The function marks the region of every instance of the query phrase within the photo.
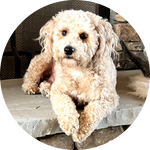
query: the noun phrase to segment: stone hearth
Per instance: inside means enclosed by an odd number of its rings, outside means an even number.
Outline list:
[[[49,98],[43,97],[43,96],[39,94],[35,95],[26,95],[21,89],[22,79],[12,79],[10,80],[3,80],[1,83],[4,99],[7,105],[10,112],[14,118],[23,129],[32,136],[36,138],[43,137],[49,135],[58,134],[63,133],[59,126],[58,121],[57,123],[57,118],[52,108]],[[142,73],[141,72],[140,70],[136,70],[132,71],[118,71],[117,86],[117,91],[120,97],[120,103],[118,107],[108,116],[101,121],[98,126],[96,131],[106,128],[115,126],[119,126],[128,125],[132,124],[140,112],[144,103],[145,102],[141,100],[134,96],[128,94],[130,91],[130,89],[126,87],[129,82],[129,77]],[[79,148],[81,145],[76,144]],[[95,137],[98,133],[95,135],[94,133]],[[119,133],[121,134],[120,130]]]

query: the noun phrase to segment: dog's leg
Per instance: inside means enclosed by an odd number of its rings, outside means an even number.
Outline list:
[[[25,93],[30,94],[34,94],[39,92],[38,85],[42,76],[42,74],[48,67],[50,63],[51,57],[47,56],[49,55],[45,53],[41,53],[41,54],[34,57],[31,61],[26,73],[25,74],[23,79],[23,83],[22,88]]]
[[[51,85],[52,84],[46,81],[44,81],[40,83],[39,90],[43,96],[50,97]]]
[[[96,128],[101,120],[105,117],[110,114],[112,110],[115,106],[116,104],[112,101],[109,99],[110,100],[105,100],[103,101],[99,100],[91,102],[85,107],[83,112],[81,114],[79,122],[79,129],[77,133],[73,134],[73,139],[75,142],[79,142],[79,143],[85,140]]]
[[[51,89],[51,97],[50,99],[54,110],[57,116],[58,121],[60,125],[60,128],[68,135],[72,134],[77,132],[79,127],[79,119],[78,121],[79,116],[78,111],[77,113],[76,107],[70,96],[69,96],[63,91],[58,88],[61,86],[55,86],[54,88],[54,82]]]

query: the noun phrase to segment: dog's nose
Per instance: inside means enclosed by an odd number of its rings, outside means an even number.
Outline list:
[[[64,53],[67,55],[72,55],[72,53],[76,50],[74,48],[70,46],[66,46],[64,49]]]

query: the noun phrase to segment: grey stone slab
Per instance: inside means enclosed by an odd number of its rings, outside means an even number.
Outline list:
[[[68,136],[62,133],[63,134],[50,135],[45,137],[39,138],[38,139],[38,143],[46,148],[48,148],[54,150],[89,150],[94,150],[104,148],[110,144],[114,143],[118,141],[125,136],[124,129],[120,126],[116,127],[111,127],[104,129],[95,130],[86,140],[81,143],[75,143],[75,146],[73,141],[71,137],[72,136]]]
[[[7,106],[10,112],[14,118],[23,129],[32,136],[35,137],[41,137],[57,133],[62,133],[62,131],[59,127],[59,125],[57,121],[57,118],[53,110],[49,99],[39,94],[35,95],[27,95],[21,90],[22,80],[23,79],[13,79],[9,80],[2,80],[1,83],[3,96]],[[139,70],[135,70],[133,71],[119,71],[118,74],[118,78],[117,91],[120,97],[120,103],[118,107],[113,111],[111,115],[108,116],[101,121],[97,128],[98,129],[106,128],[110,126],[127,125],[132,124],[132,123],[136,118],[140,112],[144,103],[145,102],[136,97],[131,95],[126,94],[131,91],[130,90],[130,89],[126,87],[126,86],[129,81],[129,77],[135,75],[139,74],[140,72]]]
[[[57,135],[52,135],[41,138],[39,138],[39,144],[45,146],[43,147],[48,148],[54,150],[74,150],[74,143],[71,137],[72,136],[68,136],[64,134],[55,134]]]
[[[78,150],[94,150],[104,148],[110,144],[114,143],[118,141],[125,136],[124,131],[121,126],[120,128],[119,126],[117,127],[111,127],[104,129],[95,130],[86,140],[81,143],[75,143],[75,145],[77,149]]]

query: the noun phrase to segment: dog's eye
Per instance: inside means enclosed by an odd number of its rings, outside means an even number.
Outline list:
[[[80,36],[81,39],[86,39],[87,37],[88,36],[84,33],[80,34]]]
[[[63,36],[66,36],[67,32],[66,30],[63,30],[62,33]]]

